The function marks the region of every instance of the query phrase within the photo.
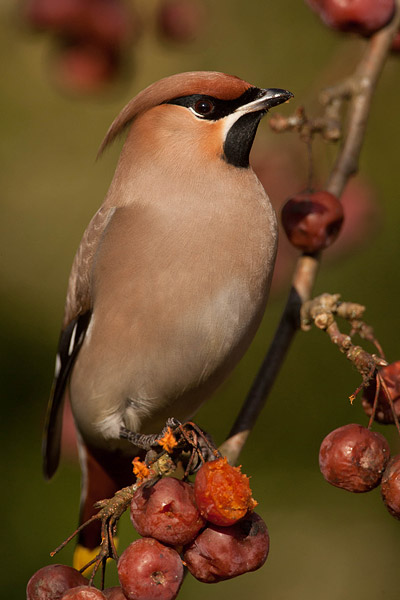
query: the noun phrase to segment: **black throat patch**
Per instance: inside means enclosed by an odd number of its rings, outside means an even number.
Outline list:
[[[260,121],[266,111],[260,111],[245,114],[238,119],[229,130],[223,147],[224,151],[223,158],[230,164],[236,167],[243,168],[249,167],[249,156],[257,129]]]

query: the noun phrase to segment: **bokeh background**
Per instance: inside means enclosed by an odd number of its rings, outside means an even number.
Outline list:
[[[35,570],[51,562],[49,554],[76,526],[79,492],[79,470],[73,445],[67,440],[62,464],[53,482],[44,482],[41,472],[41,434],[70,265],[83,230],[107,192],[120,147],[119,142],[96,164],[95,155],[106,129],[122,106],[143,87],[164,76],[180,71],[209,69],[234,73],[262,87],[282,87],[293,91],[296,99],[279,111],[286,114],[302,104],[311,112],[317,109],[317,90],[349,74],[364,50],[365,40],[337,34],[323,26],[302,0],[263,1],[208,0],[192,41],[183,42],[161,34],[156,17],[161,2],[153,0],[127,0],[127,5],[136,9],[142,31],[132,46],[126,45],[122,76],[85,94],[73,78],[57,74],[54,36],[47,31],[36,32],[22,16],[24,4],[3,0],[0,5],[1,91],[0,95],[1,231],[1,392],[2,464],[1,520],[3,559],[0,595],[9,600],[24,598],[26,582]],[[318,471],[318,451],[322,438],[331,430],[348,422],[368,423],[359,398],[352,407],[347,399],[360,382],[358,375],[320,331],[298,334],[262,415],[241,458],[244,471],[252,476],[252,487],[272,539],[269,559],[260,571],[208,587],[187,576],[180,598],[272,598],[276,600],[303,600],[399,599],[400,523],[389,516],[380,499],[379,489],[365,495],[353,495],[327,485]],[[361,174],[346,194],[347,230],[324,259],[315,292],[340,292],[344,298],[367,305],[366,320],[373,325],[390,361],[399,359],[399,270],[400,228],[399,139],[400,55],[390,56],[374,100],[361,161]],[[227,434],[260,363],[275,328],[285,300],[296,255],[282,242],[272,296],[261,328],[248,354],[212,401],[199,412],[197,421],[221,443]],[[278,212],[285,198],[305,187],[307,179],[306,149],[294,134],[275,135],[263,119],[252,158]],[[314,146],[316,180],[324,181],[337,149],[319,141]],[[393,453],[400,452],[399,438],[392,427],[375,427],[388,437]],[[121,548],[127,545],[134,535],[126,517],[121,527]],[[71,564],[72,544],[58,556],[56,561]],[[114,566],[109,571],[109,585],[115,581]]]

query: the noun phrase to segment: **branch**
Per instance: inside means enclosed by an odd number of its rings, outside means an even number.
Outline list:
[[[371,38],[365,54],[352,78],[353,93],[348,118],[348,128],[346,138],[331,173],[326,186],[327,191],[339,197],[342,193],[349,178],[357,172],[360,153],[363,142],[372,99],[375,90],[393,40],[400,26],[400,4],[398,0],[396,14],[390,24],[378,32]],[[335,88],[331,88],[324,93],[335,97]]]
[[[324,104],[334,105],[336,112],[342,100],[350,100],[347,132],[326,185],[326,190],[338,197],[340,197],[350,177],[357,172],[359,158],[365,134],[372,98],[382,71],[393,39],[399,29],[400,21],[400,0],[397,0],[397,11],[391,23],[371,37],[363,57],[353,75],[338,85],[325,91],[323,99]],[[300,310],[303,303],[310,299],[320,264],[320,253],[312,255],[302,255],[298,258],[287,302],[280,321],[269,349],[237,418],[226,441],[221,445],[220,450],[232,464],[236,462],[244,445],[262,410],[300,324]]]
[[[359,346],[353,345],[352,336],[356,333],[374,344],[379,350],[381,347],[374,334],[373,328],[361,320],[365,307],[351,302],[341,302],[339,294],[328,294],[324,293],[311,300],[306,301],[301,308],[301,329],[305,331],[310,330],[313,323],[319,329],[326,331],[330,339],[356,368],[363,377],[363,386],[368,385],[369,381],[376,373],[378,367],[388,366],[387,362],[381,355],[371,354]],[[348,321],[351,327],[350,335],[342,333],[335,319],[336,315]]]

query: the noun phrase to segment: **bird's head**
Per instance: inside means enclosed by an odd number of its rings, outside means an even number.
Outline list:
[[[289,100],[293,95],[286,90],[273,88],[263,89],[256,87],[237,77],[217,72],[202,71],[177,74],[163,79],[149,86],[132,99],[115,119],[101,145],[99,155],[122,132],[130,125],[134,125],[128,135],[127,144],[132,145],[143,143],[147,147],[167,149],[172,153],[178,146],[189,154],[200,148],[204,156],[221,158],[226,162],[237,167],[247,167],[250,151],[259,122],[268,109]]]

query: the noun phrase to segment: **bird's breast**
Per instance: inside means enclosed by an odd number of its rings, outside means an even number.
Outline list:
[[[191,203],[184,197],[175,203],[168,196],[163,203],[139,204],[116,209],[96,254],[92,276],[93,288],[93,322],[73,374],[72,383],[76,395],[86,395],[86,404],[92,404],[97,419],[125,411],[125,424],[141,430],[152,429],[151,423],[165,413],[183,418],[190,416],[204,399],[220,383],[246,350],[260,322],[266,302],[276,250],[276,221],[268,200],[260,185],[252,180],[253,189],[245,189],[235,197],[209,198],[204,196]]]

